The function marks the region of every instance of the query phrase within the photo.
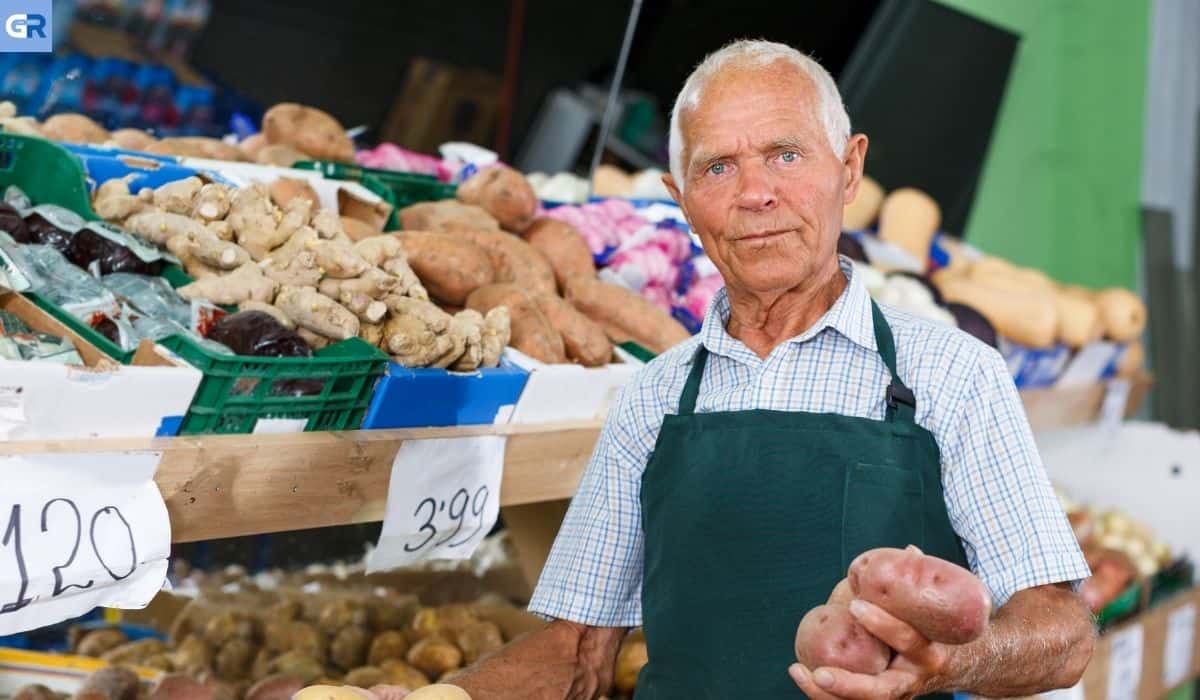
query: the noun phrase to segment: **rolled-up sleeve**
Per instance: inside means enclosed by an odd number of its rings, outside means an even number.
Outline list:
[[[610,412],[590,461],[560,529],[529,606],[529,610],[549,618],[564,619],[593,626],[627,627],[641,625],[641,591],[643,567],[643,539],[640,498],[640,480],[660,428],[664,409],[653,394],[653,381],[642,375],[626,386]]]
[[[974,376],[955,413],[955,425],[941,441],[945,498],[952,525],[963,542],[970,567],[989,588],[997,608],[1018,591],[1040,585],[1080,581],[1091,574],[1042,463],[1018,392],[1000,355],[988,347],[979,354]]]

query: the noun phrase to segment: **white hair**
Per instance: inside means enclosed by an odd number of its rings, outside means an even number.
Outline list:
[[[850,121],[835,82],[827,71],[813,59],[785,44],[763,40],[739,40],[728,44],[705,58],[688,77],[677,97],[671,115],[669,146],[670,171],[681,192],[685,186],[683,157],[684,143],[681,122],[682,112],[698,107],[704,86],[725,68],[730,66],[745,67],[765,66],[780,61],[792,64],[812,80],[819,99],[818,112],[830,146],[835,154],[843,155],[850,136]]]

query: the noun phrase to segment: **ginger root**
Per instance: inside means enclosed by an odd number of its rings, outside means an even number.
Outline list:
[[[329,277],[321,281],[319,287],[321,292],[332,298],[337,298],[344,292],[361,293],[373,299],[381,299],[390,294],[395,292],[400,283],[399,279],[390,275],[377,268],[370,268],[358,277],[350,279],[340,279]]]
[[[296,325],[294,321],[274,305],[252,300],[238,304],[239,311],[260,311],[266,313],[271,316],[283,326],[288,329],[295,329]]]
[[[434,331],[418,316],[406,313],[397,313],[390,317],[384,325],[381,347],[390,353],[399,364],[409,367],[425,367],[451,349],[452,341],[445,335],[440,335]]]
[[[129,174],[124,177],[111,179],[100,185],[97,189],[93,202],[93,206],[98,216],[107,221],[120,222],[132,215],[146,209],[147,203],[132,194],[129,188],[129,183],[137,175]]]
[[[429,295],[419,278],[409,265],[405,257],[398,256],[384,261],[379,267],[399,280],[395,293],[421,300],[429,300]]]
[[[306,245],[316,256],[318,264],[325,272],[326,276],[341,279],[347,279],[359,277],[369,270],[373,266],[359,255],[352,246],[336,240],[319,240],[314,243]]]
[[[223,270],[233,270],[251,261],[249,254],[235,243],[223,241],[205,227],[201,226],[176,236],[167,241],[167,249],[179,258],[190,257],[211,267]]]
[[[371,345],[378,347],[383,339],[383,333],[384,327],[383,323],[374,323],[360,322],[359,337]]]
[[[281,231],[280,222],[282,215],[270,202],[263,187],[256,184],[249,187],[238,189],[231,198],[230,209],[227,219],[235,233],[237,241],[257,261],[264,259],[271,251],[288,241],[297,229]]]
[[[397,238],[388,234],[383,234],[362,239],[353,245],[357,253],[374,266],[382,266],[384,262],[398,258],[402,258],[407,261],[403,246]]]
[[[192,215],[207,222],[223,220],[228,215],[230,208],[231,191],[228,186],[218,183],[208,183],[201,187],[195,198],[192,211]]]
[[[221,240],[230,242],[234,241],[235,236],[231,226],[227,221],[222,220],[220,221],[211,221],[206,223],[205,227]]]
[[[311,349],[315,351],[326,347],[334,342],[333,340],[320,334],[314,332],[302,326],[298,326],[295,330],[308,345]]]
[[[258,301],[271,304],[278,290],[278,283],[264,276],[258,265],[248,262],[229,274],[204,278],[179,288],[177,292],[187,300],[200,299],[219,304],[237,305],[249,301]]]
[[[388,312],[388,308],[386,304],[360,292],[356,292],[349,290],[343,290],[338,297],[338,301],[349,310],[359,317],[361,321],[374,324],[380,322]]]
[[[460,335],[463,339],[463,348],[459,355],[448,367],[455,371],[473,371],[479,367],[483,358],[482,334],[485,323],[485,317],[476,310],[466,309],[455,314],[451,321],[449,332],[452,337]]]
[[[351,311],[332,299],[311,287],[298,287],[286,286],[281,289],[275,300],[275,305],[295,322],[298,326],[335,340],[342,340],[359,335],[359,319]]]
[[[326,209],[322,209],[315,212],[312,217],[311,224],[318,234],[323,239],[344,239],[349,240],[346,234],[340,218],[336,213]]]
[[[508,344],[511,338],[511,316],[507,307],[503,306],[496,306],[486,314],[485,321],[482,331],[482,352],[481,367],[498,367],[503,350]]]
[[[191,235],[198,238],[213,235],[204,225],[184,215],[164,212],[155,210],[138,213],[128,218],[123,226],[133,234],[164,248],[169,240],[179,235]]]
[[[298,230],[283,244],[271,252],[270,257],[279,260],[286,261],[304,251],[311,251],[313,246],[320,240],[316,231],[310,226],[304,226]]]
[[[262,267],[264,274],[277,282],[282,286],[304,286],[315,287],[320,283],[324,274],[317,263],[315,255],[307,251],[302,251],[285,262],[282,258],[271,257],[266,260]]]
[[[154,189],[153,200],[154,205],[169,213],[191,216],[196,198],[205,183],[197,176],[190,176],[183,179],[164,184]]]
[[[428,326],[434,333],[441,334],[447,332],[451,316],[430,302],[396,295],[389,295],[383,299],[393,314],[415,316]]]

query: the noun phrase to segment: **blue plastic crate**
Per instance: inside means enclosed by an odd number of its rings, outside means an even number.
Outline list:
[[[530,373],[502,358],[500,366],[469,373],[458,373],[426,368],[410,369],[389,361],[387,371],[377,385],[362,428],[373,429],[492,424],[502,406],[516,406]]]
[[[202,173],[194,168],[180,165],[175,158],[124,150],[64,144],[66,148],[77,156],[83,165],[89,190],[94,192],[95,188],[109,180],[132,174],[135,176],[130,183],[130,189],[134,192],[146,187],[154,188],[195,175],[202,174],[210,180],[228,183],[223,177],[208,171]]]

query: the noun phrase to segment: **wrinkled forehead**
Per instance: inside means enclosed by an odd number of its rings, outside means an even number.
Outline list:
[[[684,163],[688,161],[698,136],[723,140],[747,136],[736,132],[745,127],[747,120],[764,122],[785,120],[783,126],[799,133],[817,134],[821,132],[818,91],[812,79],[802,69],[786,61],[781,60],[765,65],[728,65],[700,84],[693,98],[680,112],[679,123],[684,149]]]

